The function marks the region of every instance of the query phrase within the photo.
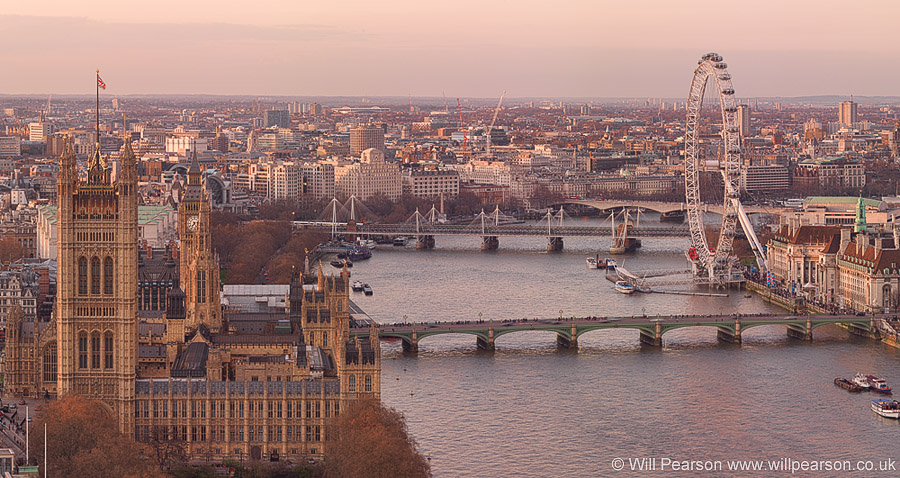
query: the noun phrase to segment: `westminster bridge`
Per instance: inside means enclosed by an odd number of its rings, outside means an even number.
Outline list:
[[[662,347],[664,334],[672,330],[689,327],[711,327],[716,329],[718,340],[728,343],[741,343],[742,333],[749,328],[767,325],[784,325],[788,336],[802,340],[812,340],[814,329],[827,324],[840,324],[856,335],[877,338],[879,334],[875,321],[884,317],[877,315],[868,316],[850,315],[695,315],[567,318],[549,319],[527,319],[503,321],[491,321],[487,320],[423,323],[376,324],[372,320],[367,327],[355,327],[350,329],[350,337],[369,336],[375,328],[380,338],[399,338],[402,342],[403,352],[417,353],[420,340],[428,337],[447,334],[465,334],[475,336],[478,349],[494,351],[496,338],[511,333],[533,331],[556,332],[557,344],[562,349],[576,349],[579,336],[592,331],[603,329],[635,329],[639,331],[640,342],[650,346]]]

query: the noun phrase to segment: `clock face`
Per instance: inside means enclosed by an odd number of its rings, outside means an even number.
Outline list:
[[[197,227],[199,221],[197,216],[192,216],[187,219],[187,226],[190,231],[195,231]]]

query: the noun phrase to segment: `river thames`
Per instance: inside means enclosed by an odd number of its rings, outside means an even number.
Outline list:
[[[383,342],[382,400],[403,413],[422,451],[429,457],[436,477],[518,476],[531,477],[645,476],[647,472],[630,471],[628,459],[650,458],[680,460],[874,460],[896,458],[900,424],[878,417],[870,409],[871,393],[851,394],[831,384],[834,378],[864,371],[882,376],[892,385],[900,384],[900,351],[884,344],[853,336],[835,325],[816,328],[812,343],[787,338],[784,326],[761,326],[744,331],[742,346],[718,343],[714,328],[684,328],[667,333],[665,349],[640,346],[637,330],[599,330],[580,336],[578,352],[557,350],[553,332],[521,332],[498,337],[494,353],[476,351],[475,337],[463,335],[433,336],[420,341],[418,356],[403,356],[399,342]],[[545,238],[501,238],[499,251],[480,252],[480,238],[438,237],[436,248],[427,252],[381,245],[370,260],[355,263],[352,279],[369,283],[376,293],[368,297],[354,292],[353,299],[377,322],[476,320],[655,314],[784,313],[779,309],[737,290],[724,297],[653,294],[620,295],[599,271],[586,269],[585,257],[608,249],[609,239],[566,239],[563,252],[545,253]],[[688,238],[675,240],[648,239],[637,253],[617,257],[631,271],[687,268],[683,254]],[[789,472],[722,472],[720,476],[775,476]],[[663,471],[662,476],[696,476],[706,472]],[[625,459],[625,469],[617,472],[611,465],[616,458]],[[896,476],[896,472],[873,472],[856,476]],[[818,472],[811,476],[845,476],[844,472]]]

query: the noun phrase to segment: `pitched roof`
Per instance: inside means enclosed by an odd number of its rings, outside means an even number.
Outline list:
[[[783,225],[776,234],[776,240],[792,244],[828,244],[836,234],[839,240],[841,226],[820,226],[804,225],[792,231],[788,225]]]

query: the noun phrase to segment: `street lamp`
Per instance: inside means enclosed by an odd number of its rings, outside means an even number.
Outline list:
[[[560,322],[562,319],[562,315],[563,311],[561,308],[559,311],[559,318]]]
[[[477,322],[481,323],[483,315],[482,311],[481,313],[480,311],[478,314],[479,318],[479,321]]]
[[[408,315],[403,315],[403,320],[405,325],[408,325]]]

